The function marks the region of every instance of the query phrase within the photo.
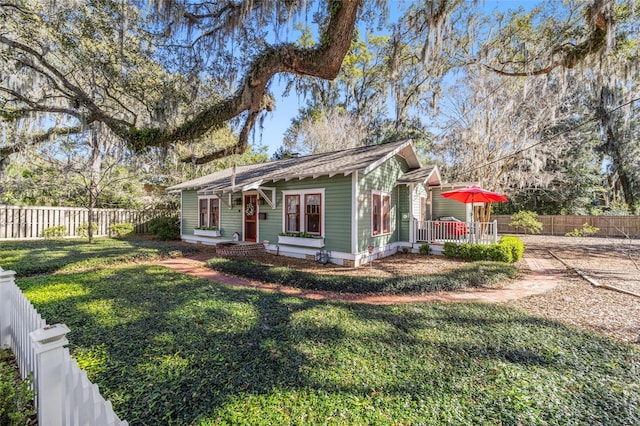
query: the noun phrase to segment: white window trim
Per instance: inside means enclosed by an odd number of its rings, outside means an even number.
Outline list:
[[[383,216],[383,208],[384,204],[382,200],[382,197],[387,196],[389,197],[389,204],[390,208],[389,215],[391,215],[391,193],[383,191],[376,190],[372,190],[370,200],[371,211],[370,216],[370,222],[371,226],[370,229],[371,237],[378,237],[390,235],[393,233],[391,217],[390,216],[389,232],[383,232],[383,222],[382,224]],[[373,218],[374,214],[373,203],[373,198],[375,194],[381,196],[381,209],[380,220],[381,220],[380,227],[381,232],[378,234],[374,234],[374,224]]]
[[[198,228],[206,225],[200,224],[200,200],[207,200],[207,213],[206,217],[208,222],[210,217],[210,213],[209,210],[210,204],[208,200],[214,199],[218,200],[219,207],[218,210],[218,229],[222,228],[221,227],[222,215],[222,203],[218,196],[198,196],[198,203],[197,207],[198,217]],[[206,227],[211,227],[207,223]]]
[[[325,237],[325,188],[320,188],[318,189],[290,190],[283,190],[282,193],[282,232],[286,233],[286,196],[291,195],[300,195],[300,232],[307,232],[306,227],[306,222],[305,218],[306,214],[305,195],[317,194],[321,194],[321,224],[320,222],[321,231],[320,236]]]

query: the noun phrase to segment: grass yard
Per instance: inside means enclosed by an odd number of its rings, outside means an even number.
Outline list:
[[[244,424],[383,424],[623,425],[640,424],[640,350],[629,345],[503,307],[481,304],[431,304],[392,306],[372,306],[308,300],[243,288],[224,287],[155,265],[129,265],[19,279],[18,284],[49,323],[64,322],[70,327],[71,351],[106,398],[111,400],[117,413],[132,424],[227,425]]]
[[[0,266],[5,270],[15,270],[18,277],[62,271],[71,271],[104,266],[118,263],[151,259],[175,255],[185,254],[198,251],[198,247],[177,242],[165,242],[142,238],[113,239],[109,238],[96,238],[94,244],[89,244],[85,239],[65,239],[22,241],[0,241]]]

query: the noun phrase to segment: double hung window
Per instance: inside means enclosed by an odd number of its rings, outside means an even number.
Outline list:
[[[300,232],[300,195],[286,195],[285,198],[285,232],[290,233],[296,233]]]
[[[219,228],[220,212],[220,200],[217,198],[199,198],[199,222],[198,226],[201,228]]]
[[[285,233],[305,233],[319,236],[323,235],[324,209],[324,190],[318,190],[296,191],[285,191],[284,196],[283,229]]]
[[[372,192],[372,234],[373,236],[388,234],[391,232],[391,215],[390,213],[391,209],[390,194],[377,191]]]

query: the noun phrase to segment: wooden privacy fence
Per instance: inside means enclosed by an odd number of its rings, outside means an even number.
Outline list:
[[[30,239],[42,237],[42,233],[45,229],[57,226],[64,226],[66,230],[66,236],[75,237],[80,235],[79,231],[82,225],[87,226],[89,215],[88,209],[84,208],[58,207],[24,207],[0,205],[0,239]],[[137,210],[115,209],[94,209],[94,221],[97,225],[97,232],[95,236],[109,236],[109,228],[112,224],[125,223],[133,223],[135,227],[135,233],[148,233],[148,221],[156,217],[163,216],[177,216],[178,212],[171,210]]]
[[[611,237],[624,237],[627,235],[631,237],[640,237],[640,216],[588,216],[566,215],[541,215],[537,218],[543,225],[542,234],[547,235],[558,235],[562,236],[576,229],[580,229],[585,223],[600,229],[594,236]],[[498,232],[502,234],[507,233],[525,233],[522,228],[517,229],[508,225],[512,218],[508,215],[493,215],[492,218],[498,222]]]
[[[21,291],[16,284],[14,271],[5,271],[0,268],[0,348],[10,348],[17,359],[20,372],[23,378],[32,373],[39,426],[87,425],[100,426],[125,426],[129,424],[125,421],[121,421],[113,411],[111,403],[102,397],[97,386],[89,381],[85,372],[79,368],[76,360],[70,357],[68,349],[64,347],[68,342],[65,335],[70,331],[64,324],[48,325]]]

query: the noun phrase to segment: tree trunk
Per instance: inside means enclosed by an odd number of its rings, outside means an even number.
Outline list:
[[[89,194],[88,215],[88,239],[90,244],[93,244],[94,242],[93,228],[94,218],[95,198],[91,189]]]
[[[94,243],[94,234],[93,230],[94,218],[94,210],[97,202],[98,188],[98,181],[100,177],[102,164],[100,137],[100,123],[96,123],[92,126],[89,138],[90,154],[88,191],[88,206],[87,204],[89,218],[88,219],[88,236],[90,245]]]
[[[611,93],[607,87],[603,87],[600,94],[599,103],[597,110],[604,131],[605,139],[605,150],[612,160],[614,169],[618,176],[617,180],[621,188],[625,202],[629,208],[633,208],[635,201],[633,190],[633,184],[625,165],[625,160],[619,146],[623,142],[619,140],[615,125],[614,119],[607,110],[607,100],[612,97]]]

